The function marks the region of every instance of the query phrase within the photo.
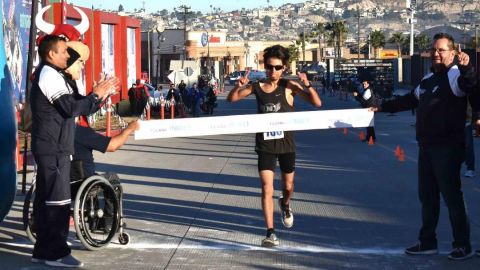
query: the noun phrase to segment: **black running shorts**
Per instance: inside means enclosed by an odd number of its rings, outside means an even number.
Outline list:
[[[279,163],[280,168],[283,173],[291,173],[295,171],[295,162],[296,154],[295,152],[279,154],[275,154],[263,152],[258,151],[258,171],[267,170],[274,171],[276,166],[277,158]]]

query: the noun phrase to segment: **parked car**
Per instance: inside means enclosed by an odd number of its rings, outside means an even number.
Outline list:
[[[310,65],[306,66],[305,65],[302,69],[301,67],[301,71],[307,74],[307,78],[310,80],[312,80],[314,76],[319,76],[324,77],[325,71],[326,71],[326,67],[324,64],[324,63],[315,62]]]
[[[266,74],[265,71],[251,70],[249,74],[248,79],[251,81],[249,82],[253,82],[265,79],[266,78]],[[228,80],[230,85],[235,85],[240,77],[245,75],[246,71],[234,71],[236,72],[232,72],[228,77]]]

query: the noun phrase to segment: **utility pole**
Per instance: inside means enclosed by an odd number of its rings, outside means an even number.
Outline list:
[[[407,7],[410,11],[410,34],[410,43],[409,54],[411,57],[414,53],[414,21],[415,23],[414,15],[416,8],[416,0],[407,0]]]
[[[360,18],[363,17],[360,13],[359,4],[357,7],[357,46],[358,54],[357,58],[359,61],[360,57],[360,50],[361,52],[360,41],[361,31]]]
[[[184,36],[183,53],[183,58],[185,61],[186,57],[186,51],[187,33],[186,29],[187,27],[187,15],[191,13],[191,12],[188,11],[192,8],[191,7],[186,5],[183,5],[179,6],[179,9],[183,11],[183,15],[184,31]]]
[[[303,60],[303,66],[307,65],[306,64],[305,55],[305,26],[303,26],[302,43]]]
[[[148,80],[150,84],[151,82],[151,50],[150,33],[153,30],[149,29],[147,32],[147,47],[148,65]]]
[[[477,50],[478,46],[478,26],[480,26],[479,24],[476,24],[474,25],[475,29],[475,51]]]

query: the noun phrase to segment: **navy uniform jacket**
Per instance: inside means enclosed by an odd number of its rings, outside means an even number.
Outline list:
[[[42,63],[36,70],[32,87],[30,100],[33,118],[32,127],[32,152],[36,155],[72,155],[74,151],[74,127],[75,129],[74,117],[94,113],[98,108],[98,103],[95,95],[90,95],[81,99],[77,99],[73,89],[66,81],[65,76],[61,70],[46,63]]]
[[[412,92],[406,95],[383,101],[380,107],[381,111],[393,112],[407,110],[416,108],[416,137],[420,146],[436,145],[440,144],[445,145],[463,145],[465,136],[464,129],[466,116],[467,98],[470,98],[473,107],[476,109],[477,105],[479,91],[476,87],[476,76],[472,66],[462,67],[455,65],[451,65],[446,71],[440,72],[433,72],[426,75]]]

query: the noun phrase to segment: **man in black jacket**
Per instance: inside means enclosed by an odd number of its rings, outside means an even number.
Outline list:
[[[353,91],[353,95],[357,101],[361,104],[362,107],[367,108],[375,105],[375,98],[374,93],[369,83],[366,79],[363,79],[362,82],[363,91],[361,94],[357,91],[355,90]],[[366,129],[366,138],[362,141],[367,142],[369,142],[371,138],[374,142],[376,140],[375,131],[373,126],[368,126]]]
[[[422,226],[419,233],[419,242],[404,251],[410,255],[433,254],[438,253],[437,246],[436,229],[439,217],[441,194],[448,208],[450,222],[452,227],[454,240],[452,244],[453,250],[447,257],[453,260],[462,260],[473,256],[470,241],[469,221],[467,215],[461,186],[460,171],[465,151],[465,139],[464,128],[466,116],[467,98],[479,94],[475,87],[476,76],[469,60],[469,56],[460,50],[456,53],[453,38],[447,34],[441,33],[435,35],[433,45],[431,49],[432,67],[432,72],[425,76],[415,90],[406,95],[383,101],[379,108],[373,108],[373,111],[397,112],[416,108],[416,136],[419,146],[418,169],[418,178],[419,196],[422,206]],[[475,103],[479,98],[473,98]]]
[[[99,83],[93,90],[92,94],[82,99],[77,99],[71,87],[66,81],[63,69],[67,68],[67,62],[70,57],[65,39],[59,36],[47,35],[41,41],[38,49],[41,62],[34,75],[30,99],[33,118],[32,127],[32,151],[37,164],[36,195],[34,202],[34,210],[35,230],[37,234],[37,240],[35,244],[31,261],[35,263],[44,263],[50,266],[67,267],[81,267],[82,263],[70,255],[71,251],[66,242],[69,228],[70,202],[70,158],[74,150],[74,116],[87,115],[98,109],[98,103],[106,97],[110,91],[116,87],[117,79],[113,78]],[[80,57],[79,53],[72,57]]]

